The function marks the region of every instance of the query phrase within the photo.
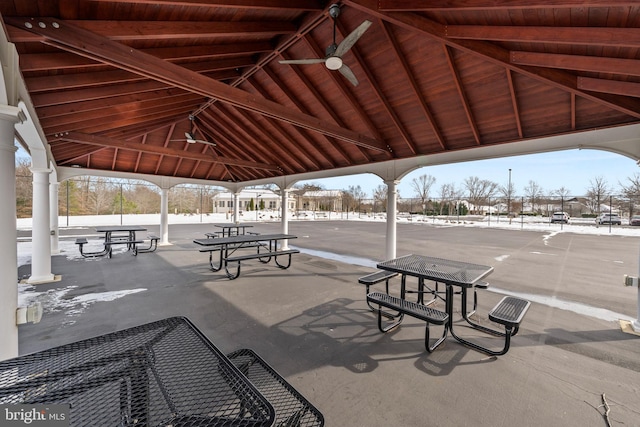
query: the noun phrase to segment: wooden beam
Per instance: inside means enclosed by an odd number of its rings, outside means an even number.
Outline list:
[[[227,165],[240,166],[250,168],[277,171],[281,170],[278,166],[238,159],[234,159],[223,157],[213,157],[204,155],[200,153],[194,153],[187,151],[174,149],[166,147],[154,146],[148,144],[144,144],[125,142],[109,138],[77,132],[70,132],[58,136],[59,140],[67,141],[90,145],[103,146],[134,151],[142,151],[151,154],[160,155],[219,163]]]
[[[322,157],[333,169],[336,165],[327,153],[320,151],[313,142],[313,140],[307,132],[301,129],[300,129],[302,138],[300,139],[300,143],[296,143],[289,135],[281,124],[273,120],[269,120],[269,125],[276,129],[282,138],[286,139],[291,146],[296,148],[303,153],[303,157],[309,159],[315,169],[321,169],[322,167],[321,162],[323,161],[318,159],[318,155]],[[255,78],[247,79],[247,83],[252,85],[253,88],[265,98],[269,95],[263,87],[259,85]],[[279,145],[277,141],[273,141],[275,146]],[[277,86],[278,85],[283,83],[279,81],[276,81]],[[265,135],[270,135],[272,132],[266,132]],[[275,74],[267,72],[268,76]],[[284,86],[278,86],[283,90],[284,90]],[[268,67],[264,67],[266,72]]]
[[[384,20],[405,29],[429,36],[449,46],[463,51],[495,64],[509,69],[550,85],[580,96],[636,118],[640,118],[640,107],[635,99],[607,94],[583,91],[577,88],[577,77],[573,74],[560,70],[530,67],[511,63],[509,59],[509,51],[493,43],[473,40],[456,40],[445,37],[445,26],[417,14],[400,12],[386,13],[378,12],[376,0],[342,0],[348,5],[369,14],[379,17]]]
[[[517,51],[511,51],[510,55],[511,63],[516,64],[552,68],[567,69],[590,72],[608,73],[625,75],[640,76],[640,60],[588,56],[557,54]]]
[[[281,9],[304,10],[302,11],[313,10],[321,10],[324,4],[319,0],[298,0],[294,1],[288,0],[87,0],[93,2],[101,2],[116,3],[135,4],[166,5],[199,7],[218,8],[249,9],[273,9],[277,10]]]
[[[578,88],[584,90],[614,94],[640,98],[640,83],[626,82],[613,80],[582,77],[578,77]]]
[[[419,88],[413,72],[410,68],[410,66],[401,50],[400,44],[389,28],[389,24],[382,20],[380,20],[381,27],[383,29],[388,41],[391,45],[397,61],[400,63],[410,87],[416,99],[440,146],[443,150],[447,149],[444,138],[436,121],[427,104],[423,94]]]
[[[516,43],[548,43],[574,45],[626,47],[640,47],[640,28],[584,27],[553,27],[531,26],[494,26],[472,25],[447,25],[444,29],[444,37],[451,39],[505,41]]]
[[[343,98],[347,100],[352,109],[357,113],[359,118],[365,125],[373,137],[380,140],[383,139],[372,119],[366,114],[350,88],[351,84],[346,82],[344,78],[337,73],[324,67],[325,74],[329,76],[333,83],[335,91],[339,91]],[[336,111],[330,106],[325,97],[316,95],[316,99],[322,104],[326,112],[331,115],[335,122],[341,126],[345,126],[344,121]],[[316,57],[324,57],[325,51],[308,35],[304,35],[303,39]],[[301,70],[301,67],[291,66],[292,70],[305,85],[310,88],[314,86]],[[297,101],[295,96],[291,96],[293,92],[289,91],[288,97],[304,112],[307,111],[301,102]],[[372,160],[370,154],[361,149],[360,152],[368,163]],[[280,55],[285,59],[293,59],[284,52]],[[343,105],[340,109],[343,115],[346,109],[346,105]],[[387,157],[392,158],[392,153],[388,152]],[[280,88],[287,86],[277,83]]]
[[[518,136],[521,138],[525,137],[522,128],[521,117],[517,100],[517,96],[513,80],[512,71],[509,69],[505,69],[506,74],[508,82],[510,96],[514,113],[514,117],[516,122],[516,126],[518,131]]]
[[[52,18],[45,18],[37,20],[43,25],[32,25],[28,30],[45,37],[48,44],[145,76],[151,79],[195,93],[213,98],[226,103],[298,126],[332,136],[342,140],[374,150],[387,151],[388,147],[382,142],[361,134],[290,109],[279,104],[243,91],[150,55],[113,41],[91,32]],[[12,18],[5,18],[13,25],[19,25],[23,20]]]
[[[141,51],[165,60],[172,62],[192,61],[198,59],[204,61],[220,60],[225,59],[229,60],[240,57],[249,57],[257,53],[267,52],[273,50],[269,42],[260,43],[243,43],[223,45],[205,46],[189,46],[177,48],[165,48],[143,49]],[[20,67],[23,72],[37,71],[55,69],[73,69],[78,68],[87,69],[93,67],[105,68],[103,63],[65,52],[52,53],[36,53],[32,54],[26,53],[20,55]]]
[[[382,88],[378,82],[364,58],[359,52],[358,46],[353,46],[350,51],[351,52],[362,69],[367,80],[374,93],[383,106],[399,134],[413,154],[418,154],[417,149],[406,128],[400,119],[400,118],[388,100]],[[341,22],[337,22],[337,27],[343,37],[349,33]],[[395,157],[392,150],[390,156]]]
[[[55,20],[60,24],[71,26],[102,36],[113,41],[160,40],[189,39],[214,39],[223,36],[234,36],[250,34],[254,36],[265,36],[269,37],[294,33],[297,29],[294,24],[286,21],[278,22],[274,21],[242,22],[230,21],[226,22],[204,21],[135,21],[135,25],[130,21],[86,20]],[[29,23],[35,27],[49,18],[11,18],[4,21],[21,30],[26,30],[28,32],[8,30],[9,40],[13,43],[43,42],[46,36],[43,32],[31,31],[25,24]]]
[[[378,10],[383,11],[442,11],[493,10],[530,9],[547,9],[600,7],[633,6],[638,6],[637,0],[628,0],[624,1],[608,0],[515,0],[502,1],[492,0],[385,0],[379,0]]]
[[[481,139],[479,130],[471,108],[459,74],[456,66],[449,46],[445,45],[443,47],[446,59],[448,64],[462,105],[466,115],[469,126],[470,127],[477,145],[481,145]]]
[[[63,117],[69,115],[74,115],[83,112],[121,107],[125,110],[135,108],[138,103],[149,101],[164,102],[172,103],[171,99],[188,94],[193,95],[180,89],[171,88],[137,94],[135,93],[94,100],[84,101],[74,104],[55,105],[46,107],[40,107],[38,110],[38,115],[41,119],[55,117]],[[201,97],[202,102],[207,98]]]

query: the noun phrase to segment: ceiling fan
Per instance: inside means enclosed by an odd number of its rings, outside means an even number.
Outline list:
[[[186,139],[172,140],[173,141],[185,141],[190,144],[197,143],[208,144],[206,145],[216,146],[216,143],[204,140],[195,138],[195,126],[194,124],[195,120],[195,116],[190,114],[188,117],[191,123],[190,131],[184,133]]]
[[[336,44],[336,21],[340,13],[340,6],[337,4],[332,4],[329,9],[329,14],[333,20],[333,43],[326,48],[326,54],[325,58],[300,59],[288,60],[280,60],[279,63],[284,64],[297,64],[302,65],[324,63],[329,70],[337,70],[356,87],[358,85],[358,81],[353,72],[347,65],[343,63],[342,56],[352,47],[371,25],[372,21],[366,20],[363,22],[345,38],[344,38],[340,44]]]

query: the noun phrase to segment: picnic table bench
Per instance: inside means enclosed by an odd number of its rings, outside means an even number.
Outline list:
[[[387,332],[400,325],[405,314],[426,322],[425,331],[425,347],[428,352],[434,351],[445,339],[447,335],[447,329],[446,324],[449,318],[447,313],[427,306],[422,304],[410,301],[379,292],[374,292],[367,295],[367,302],[376,304],[398,311],[399,314],[398,319],[389,325],[383,327],[382,320],[383,313],[381,309],[374,310],[378,312],[378,327],[381,332]],[[430,336],[429,327],[430,323],[441,325],[445,325],[443,334],[434,344],[430,345]]]
[[[274,426],[282,426],[319,427],[324,425],[324,418],[320,411],[316,408],[294,388],[263,359],[251,349],[240,349],[226,355],[228,358],[240,371],[274,407],[276,415]]]
[[[293,254],[299,253],[298,249],[285,249],[279,248],[278,242],[296,238],[296,236],[287,234],[247,234],[227,237],[199,239],[195,239],[194,242],[202,247],[198,250],[201,252],[209,252],[209,264],[212,271],[220,271],[223,267],[228,278],[232,280],[238,277],[241,271],[241,261],[256,259],[263,263],[268,263],[273,258],[275,263],[279,268],[286,269],[290,267]],[[255,248],[257,252],[249,253],[235,253],[238,251],[251,248]],[[235,272],[230,271],[229,266],[230,262],[232,264],[237,263]],[[286,263],[282,263],[277,259],[284,256],[288,257]],[[214,252],[218,254],[218,258],[217,265],[214,261]]]

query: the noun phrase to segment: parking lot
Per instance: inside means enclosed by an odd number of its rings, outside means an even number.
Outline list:
[[[25,291],[39,293],[48,306],[41,324],[20,326],[21,354],[175,315],[187,316],[224,351],[251,346],[324,413],[327,426],[357,425],[456,426],[470,425],[521,426],[558,425],[605,426],[603,395],[610,408],[611,425],[639,425],[640,337],[622,332],[615,317],[635,318],[638,290],[623,286],[623,274],[638,274],[639,237],[560,232],[560,225],[540,231],[469,227],[464,225],[398,224],[397,255],[416,253],[491,265],[496,269],[488,278],[490,289],[480,295],[480,321],[486,321],[486,313],[506,291],[537,297],[507,355],[491,359],[450,339],[432,355],[423,351],[424,323],[409,319],[393,333],[380,334],[374,315],[365,308],[364,288],[356,279],[374,269],[363,265],[385,257],[385,224],[381,222],[332,221],[290,222],[289,232],[299,237],[289,244],[302,250],[289,270],[281,270],[255,262],[246,263],[241,277],[233,281],[208,269],[206,254],[198,253],[192,241],[209,231],[207,224],[170,225],[170,246],[162,246],[156,253],[85,261],[70,253],[53,257],[53,270],[63,280]],[[261,223],[254,228],[263,233],[279,231],[278,223]],[[106,301],[86,297],[116,291],[121,297]],[[64,241],[66,234],[92,233],[91,229],[60,230]]]

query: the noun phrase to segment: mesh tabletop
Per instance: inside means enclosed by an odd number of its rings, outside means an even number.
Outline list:
[[[493,267],[432,257],[412,254],[379,263],[377,266],[380,269],[397,272],[403,274],[454,285],[469,286],[482,279],[493,271]]]
[[[273,407],[224,355],[185,318],[175,317],[0,362],[0,404],[14,403],[29,404],[70,404],[70,425],[75,426],[233,426],[271,426],[276,415]]]
[[[97,232],[127,232],[146,231],[147,229],[141,226],[131,225],[127,226],[126,224],[121,226],[100,226],[95,228]]]
[[[194,239],[194,243],[204,246],[221,246],[254,242],[271,241],[294,239],[297,236],[288,234],[266,234],[262,235],[243,235],[210,239]]]

